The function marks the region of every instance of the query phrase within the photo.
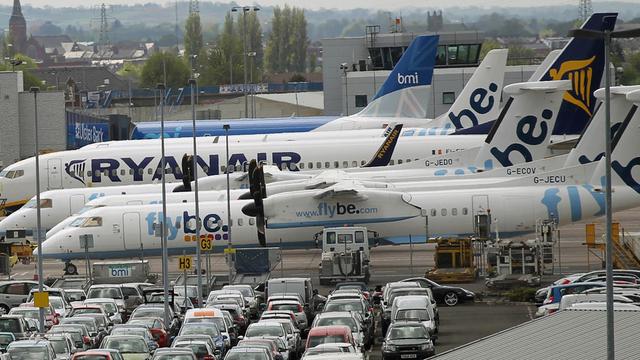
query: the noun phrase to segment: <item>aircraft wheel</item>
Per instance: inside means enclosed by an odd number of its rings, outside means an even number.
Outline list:
[[[77,268],[75,265],[70,262],[66,262],[68,263],[65,263],[64,272],[65,270],[65,275],[78,275]]]

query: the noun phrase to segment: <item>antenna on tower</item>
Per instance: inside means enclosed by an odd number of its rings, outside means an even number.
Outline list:
[[[592,2],[591,0],[579,0],[579,19],[584,23],[592,14],[593,13]]]
[[[112,45],[109,38],[109,20],[114,18],[107,15],[107,7],[104,2],[98,7],[100,14],[98,18],[91,19],[99,22],[99,26],[98,43],[99,47],[108,48]]]
[[[197,0],[190,0],[189,7],[189,14],[195,14],[199,13],[199,1]]]

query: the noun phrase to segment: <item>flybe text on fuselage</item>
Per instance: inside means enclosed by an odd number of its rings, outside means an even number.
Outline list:
[[[188,211],[184,211],[183,214],[173,217],[167,216],[167,240],[176,240],[178,237],[178,231],[183,226],[184,240],[188,242],[196,240],[195,236],[196,232],[196,215],[190,215]],[[211,237],[212,240],[228,240],[228,226],[222,224],[222,220],[220,215],[212,213],[213,214],[207,214],[202,217],[202,232],[204,237]],[[155,228],[156,224],[161,223],[163,217],[162,212],[153,211],[146,214],[145,219],[147,226],[147,234],[151,236],[155,234]]]

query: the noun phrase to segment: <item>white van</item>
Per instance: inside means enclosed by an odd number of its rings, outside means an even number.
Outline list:
[[[226,322],[222,310],[214,308],[204,308],[202,309],[189,309],[186,313],[184,319],[184,324],[191,323],[206,323],[210,322],[215,324],[224,338],[225,348],[230,348],[231,342],[230,333]]]
[[[409,295],[396,297],[391,307],[391,322],[407,320],[413,320],[422,322],[425,326],[429,328],[432,335],[438,332],[439,321],[438,321],[435,310],[429,297],[418,295]],[[426,313],[422,313],[423,310]]]

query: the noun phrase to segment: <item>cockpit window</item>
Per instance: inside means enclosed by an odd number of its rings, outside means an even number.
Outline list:
[[[0,172],[0,177],[8,178],[9,179],[13,179],[18,178],[24,175],[24,170],[4,170]]]
[[[40,207],[43,208],[52,208],[52,199],[41,199],[40,202]],[[36,208],[36,205],[37,201],[35,197],[30,200],[23,206],[26,208]]]
[[[69,224],[69,227],[79,227],[88,219],[85,217],[78,217]]]
[[[98,227],[102,226],[102,217],[89,217],[91,218],[87,218],[87,221],[81,226],[84,227]]]

